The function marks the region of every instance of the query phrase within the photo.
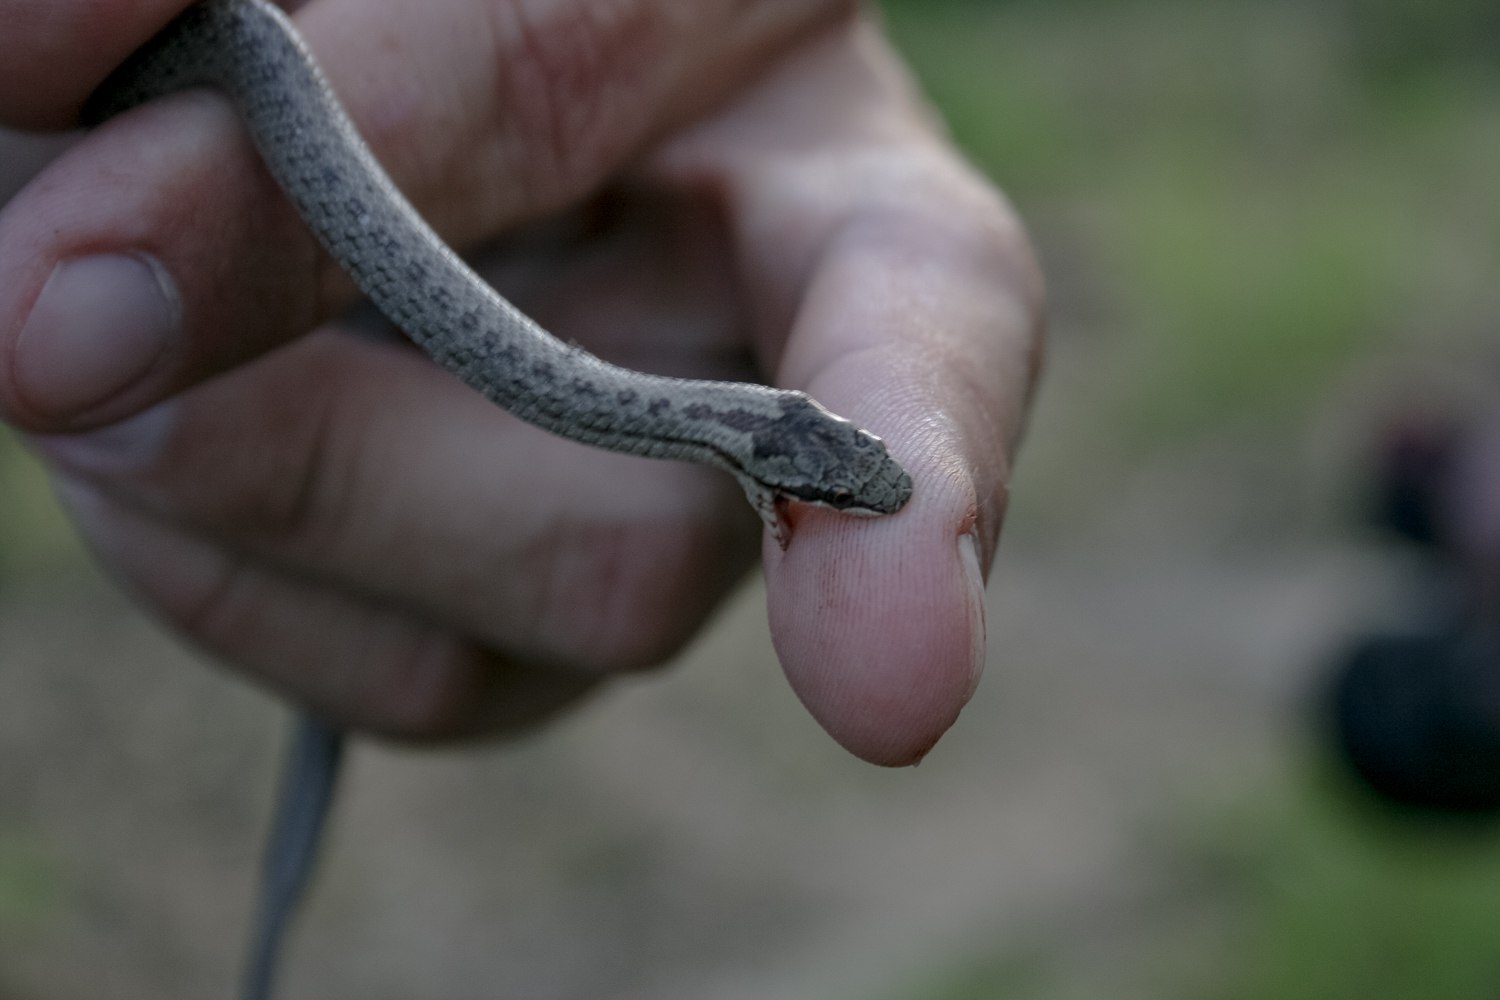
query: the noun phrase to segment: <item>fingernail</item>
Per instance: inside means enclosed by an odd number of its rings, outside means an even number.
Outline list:
[[[174,284],[158,263],[147,258],[125,255],[104,255],[60,261],[48,278],[18,337],[15,357],[17,386],[29,405],[43,413],[59,415],[77,414],[105,402],[146,376],[177,337],[180,326],[180,310]]]
[[[971,631],[974,643],[971,653],[970,678],[965,700],[972,696],[977,688],[985,667],[987,643],[985,601],[985,586],[979,558],[976,538],[971,532],[959,536],[959,557],[969,583]]]

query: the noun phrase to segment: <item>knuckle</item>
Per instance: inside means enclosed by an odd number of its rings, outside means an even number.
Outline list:
[[[1017,294],[1031,313],[1039,316],[1044,309],[1045,291],[1041,271],[1030,236],[1018,214],[999,191],[954,154],[942,150],[935,160],[914,167],[921,179],[889,187],[894,200],[882,206],[888,226],[902,234],[902,242],[922,248],[923,252],[951,266],[955,274],[977,273]]]
[[[652,72],[670,46],[674,27],[670,6],[632,0],[601,0],[590,4],[522,2],[504,5],[505,19],[497,31],[502,99],[499,103],[521,136],[528,138],[525,161],[517,172],[529,187],[552,194],[539,200],[549,202],[589,184],[598,174],[626,154],[645,124]]]
[[[357,677],[351,697],[357,717],[369,728],[391,738],[419,742],[432,742],[471,736],[482,728],[489,665],[444,634],[429,631],[402,650],[393,653],[378,678]]]
[[[751,562],[758,534],[737,522],[723,529],[679,523],[654,531],[639,525],[627,532],[612,524],[574,531],[553,546],[554,558],[538,591],[536,648],[545,643],[548,657],[594,675],[640,672],[658,667],[679,653]]]
[[[318,355],[323,346],[307,340],[293,350],[300,356],[264,359],[277,367],[274,393],[252,378],[239,390],[226,384],[224,394],[193,401],[195,419],[181,419],[182,435],[164,465],[179,503],[192,506],[183,515],[214,533],[227,535],[254,548],[315,556],[337,545],[361,525],[352,515],[356,507],[365,460],[359,414],[347,411],[343,380],[330,387],[328,375],[339,359]]]

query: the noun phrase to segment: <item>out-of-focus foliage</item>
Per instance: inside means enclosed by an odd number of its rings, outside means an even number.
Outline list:
[[[23,586],[37,574],[55,568],[79,565],[79,548],[57,508],[46,480],[36,462],[25,454],[12,434],[0,427],[0,589],[9,586]]]
[[[1054,421],[1022,470],[1033,496],[1039,464],[1062,481],[1225,434],[1297,437],[1372,353],[1464,359],[1495,357],[1500,314],[1500,7],[1472,1],[1260,2],[1242,0],[887,0],[888,22],[959,141],[1014,200],[1034,229],[1054,291],[1058,382],[1045,391],[1042,422]],[[1492,830],[1465,842],[1377,822],[1305,782],[1209,823],[1170,864],[1187,899],[1055,935],[1031,929],[892,996],[904,1000],[1064,1000],[1097,996],[1235,1000],[1340,1000],[1367,997],[1455,1000],[1493,996],[1500,979],[1500,852]]]
[[[1500,981],[1500,955],[1492,930],[1500,924],[1500,843],[1492,830],[1414,829],[1397,820],[1331,808],[1323,796],[1311,795],[1299,801],[1259,802],[1253,814],[1243,805],[1222,818],[1205,850],[1207,863],[1218,865],[1228,884],[1227,898],[1237,904],[1228,948],[1212,982],[1177,992],[1180,997],[1231,1000],[1360,1000],[1370,997],[1419,1000],[1461,1000],[1492,995]]]
[[[1264,0],[1202,0],[1194,6],[1211,11],[1238,7],[1274,11],[1303,11],[1340,20],[1361,66],[1375,76],[1392,77],[1465,61],[1493,64],[1500,55],[1500,7],[1473,0]],[[980,16],[987,11],[1038,6],[1036,0],[884,0],[883,8],[902,16],[919,16],[924,12],[939,12],[946,16]],[[1153,6],[1156,0],[1066,0],[1049,6],[1070,8],[1080,16],[1110,11]]]
[[[58,908],[64,889],[61,865],[44,844],[37,839],[0,832],[0,934],[23,934],[39,928]]]
[[[1500,55],[1500,7],[1471,0],[1427,0],[1415,3],[1404,0],[1344,0],[1338,6],[1351,31],[1362,66],[1374,76],[1392,79],[1411,73],[1421,73],[1466,62],[1491,66]]]
[[[1123,432],[1133,451],[1171,445],[1189,434],[1247,416],[1281,433],[1296,425],[1358,352],[1391,339],[1441,346],[1471,340],[1477,324],[1500,304],[1487,275],[1500,272],[1500,200],[1492,194],[1500,150],[1500,76],[1472,54],[1472,38],[1444,59],[1418,38],[1394,55],[1408,19],[1394,1],[1365,16],[1329,4],[1209,2],[992,2],[889,3],[887,19],[962,145],[1011,195],[1035,227],[1056,294],[1058,339],[1088,337],[1113,374],[1095,388],[1107,425]],[[1490,15],[1469,3],[1418,15],[1426,38],[1467,37]]]

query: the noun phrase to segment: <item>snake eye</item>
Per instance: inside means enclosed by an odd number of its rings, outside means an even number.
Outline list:
[[[831,491],[828,495],[827,502],[833,507],[842,509],[848,507],[853,503],[855,498],[853,492],[845,488],[838,488]]]

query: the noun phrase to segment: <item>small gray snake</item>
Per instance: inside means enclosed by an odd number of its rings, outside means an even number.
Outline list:
[[[417,214],[371,155],[286,14],[265,0],[206,0],[187,9],[105,81],[84,111],[91,124],[170,91],[201,84],[218,88],[231,97],[269,170],[321,243],[381,312],[436,361],[491,400],[523,420],[580,442],[641,456],[692,461],[725,469],[736,477],[757,512],[784,546],[788,539],[778,502],[797,501],[870,516],[901,510],[911,495],[911,481],[878,438],[826,410],[803,393],[751,384],[669,378],[622,369],[553,338],[482,281]],[[303,891],[326,814],[342,742],[336,730],[308,718],[290,757],[275,833],[268,848],[261,914],[244,993],[246,999],[267,997],[283,930]]]

